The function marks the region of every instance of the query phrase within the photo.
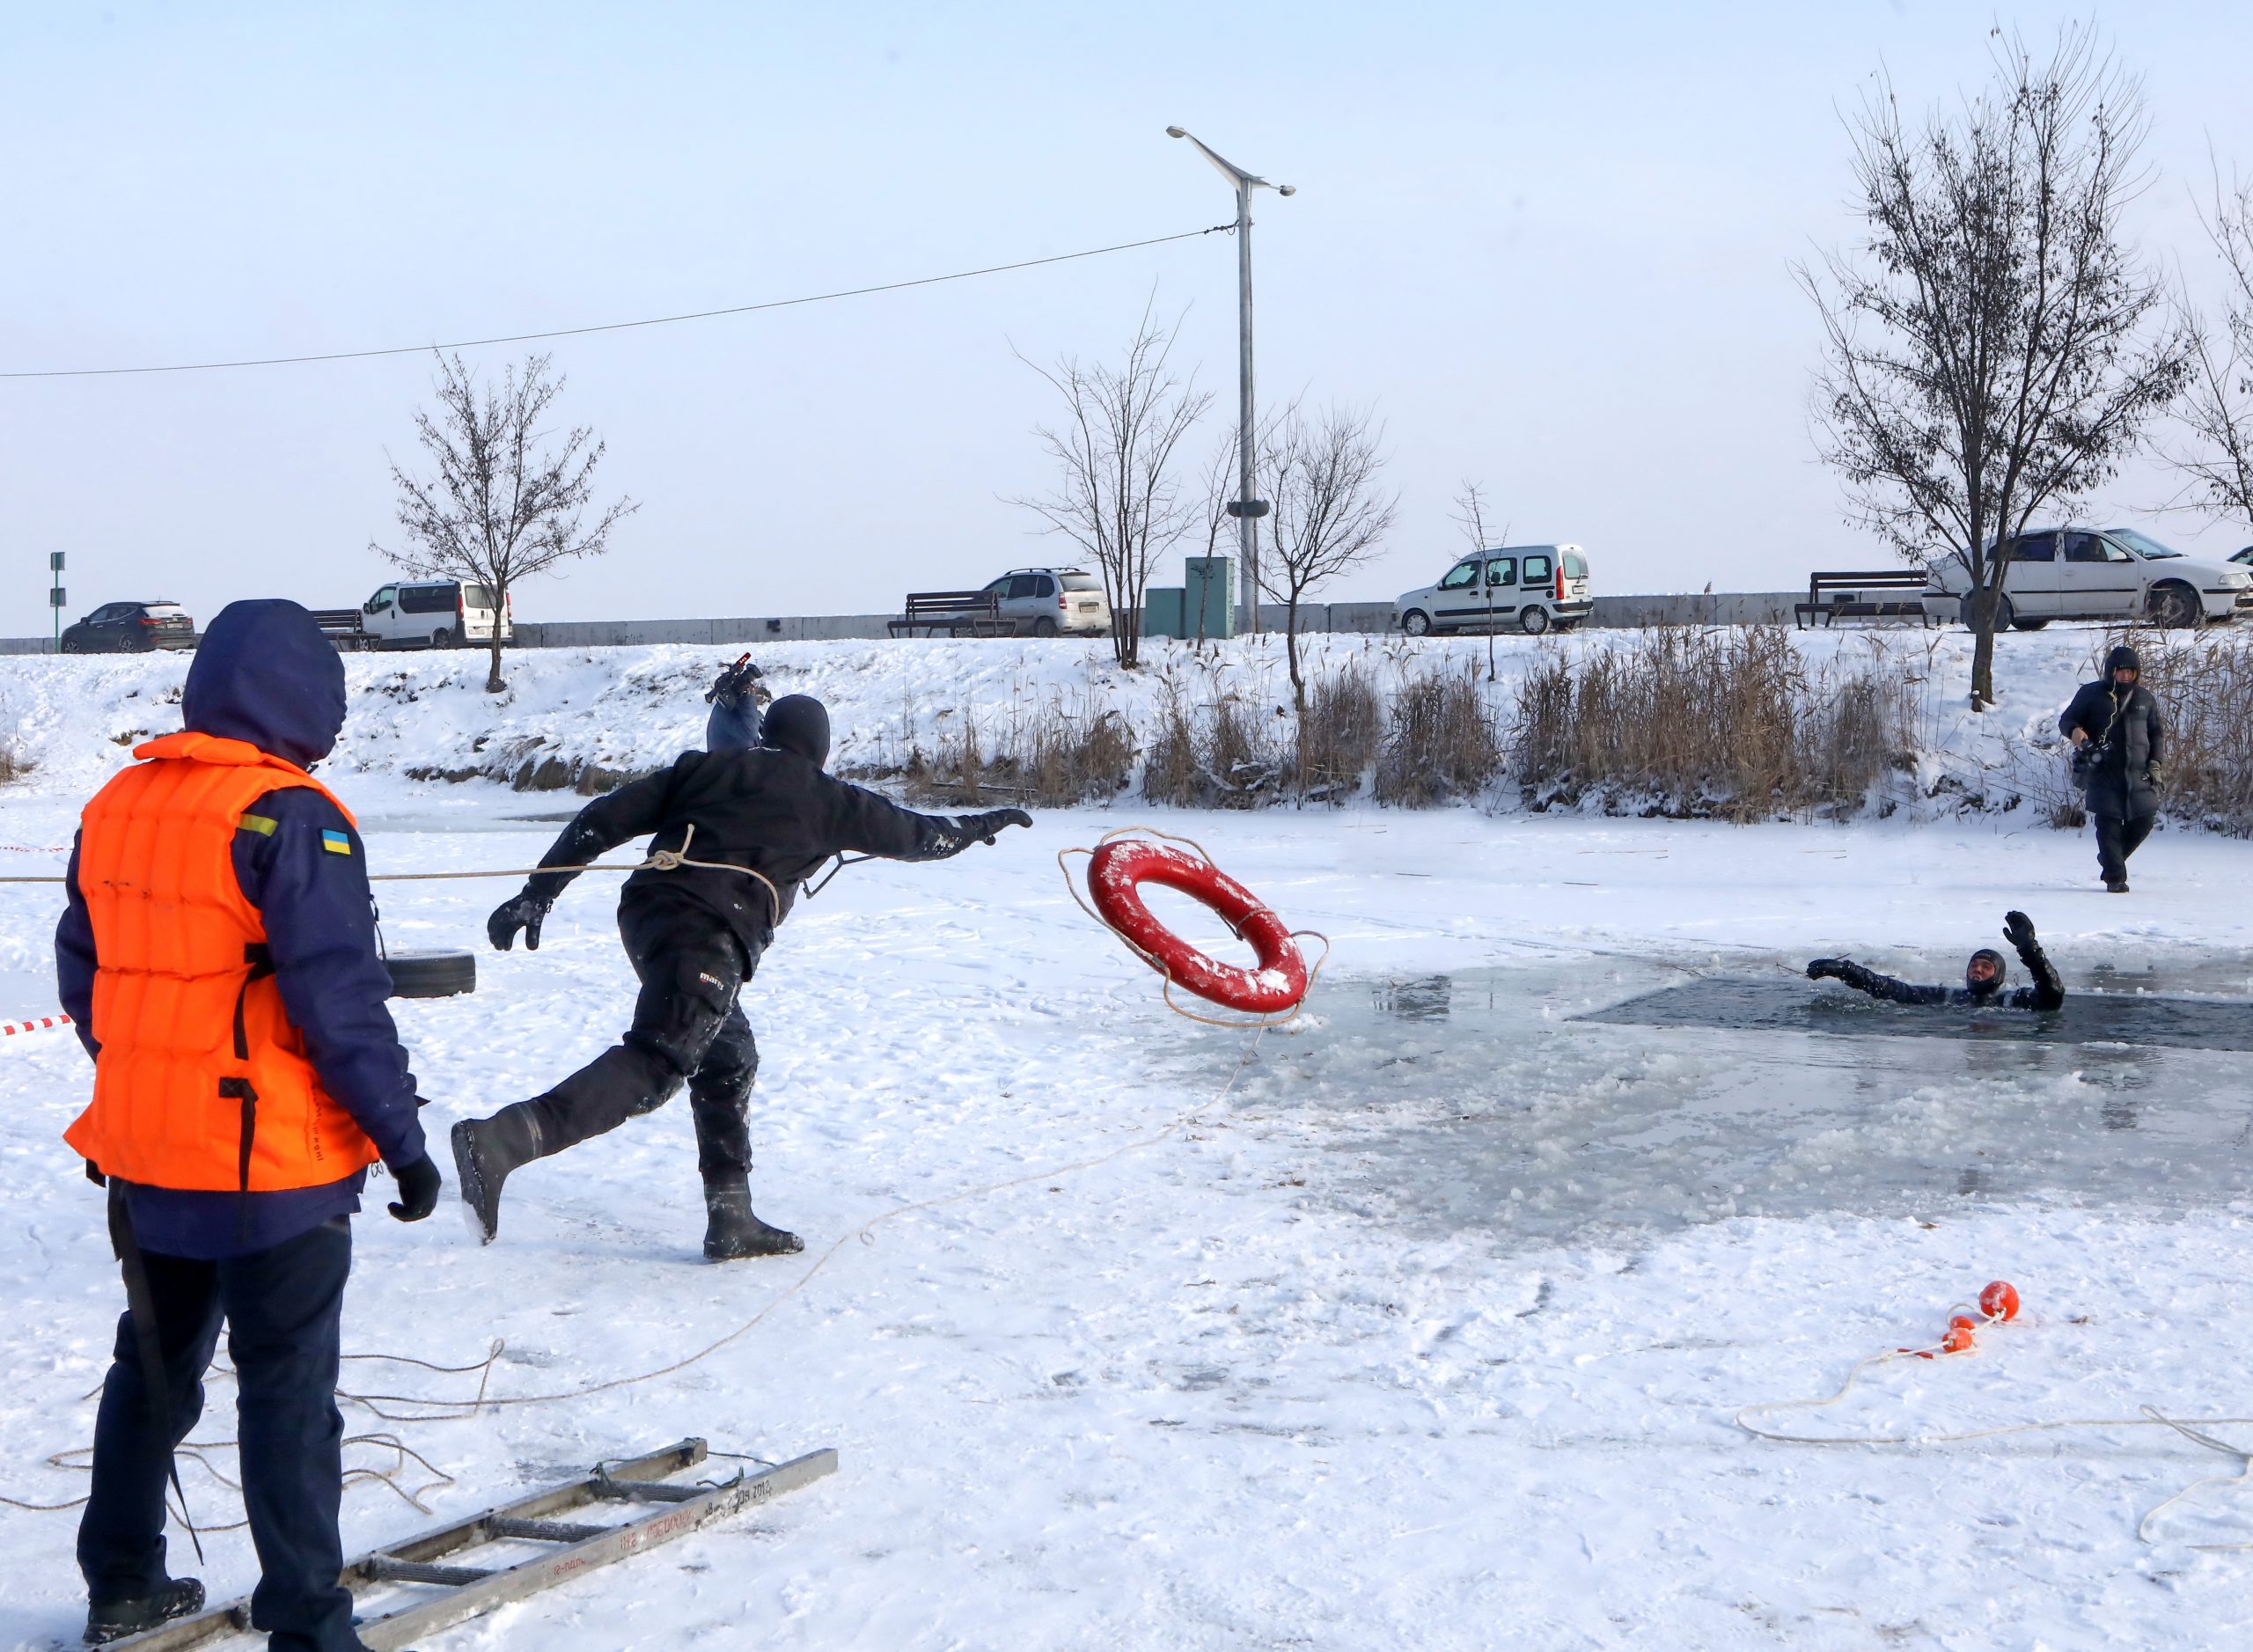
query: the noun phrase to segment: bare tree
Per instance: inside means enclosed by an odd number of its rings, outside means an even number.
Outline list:
[[[605,449],[586,426],[573,430],[551,444],[540,423],[566,382],[549,375],[550,356],[532,356],[504,370],[500,385],[481,384],[459,355],[439,356],[436,410],[417,413],[415,434],[437,474],[428,481],[411,475],[394,460],[390,465],[398,493],[397,518],[407,542],[396,551],[371,543],[371,548],[413,576],[451,578],[488,587],[495,613],[487,692],[502,692],[502,630],[513,586],[567,560],[601,554],[614,525],[640,507],[622,496],[588,522],[592,474]]]
[[[2125,213],[2147,180],[2136,158],[2148,128],[2142,90],[2081,27],[2066,26],[2045,62],[2037,62],[2020,36],[1997,37],[1987,88],[1911,126],[1885,78],[1849,121],[1853,172],[1868,236],[1863,246],[1796,273],[1821,312],[1828,342],[1816,395],[1824,457],[1846,481],[1851,519],[1875,531],[1912,562],[1960,550],[1971,576],[1965,617],[1976,631],[1970,699],[1976,709],[1993,703],[1993,633],[2006,613],[2009,543],[2039,510],[2065,509],[2109,478],[2185,382],[2188,354],[2183,330],[2167,317],[2162,284],[2125,239]]]
[[[1332,407],[1317,421],[1307,418],[1294,406],[1284,413],[1265,459],[1266,493],[1273,506],[1267,551],[1260,561],[1260,582],[1266,593],[1285,604],[1287,654],[1297,716],[1305,721],[1306,698],[1300,652],[1298,611],[1308,594],[1326,581],[1365,563],[1396,518],[1398,496],[1380,494],[1376,480],[1388,460],[1381,450],[1383,432],[1368,412]]]
[[[2192,444],[2168,455],[2208,515],[2253,526],[2253,185],[2237,180],[2227,193],[2217,177],[2207,231],[2226,273],[2226,294],[2220,337],[2210,325],[2193,320],[2191,380],[2178,417]]]
[[[1485,514],[1486,503],[1483,485],[1466,478],[1454,501],[1453,517],[1477,554],[1507,542],[1509,529],[1506,523],[1498,540],[1490,539]],[[1487,580],[1482,566],[1480,578],[1486,606],[1486,631],[1489,645],[1489,682],[1498,680],[1493,584]]]
[[[1138,665],[1145,589],[1159,556],[1195,526],[1194,509],[1184,502],[1174,468],[1178,448],[1211,400],[1170,368],[1174,332],[1154,322],[1147,307],[1120,366],[1089,365],[1065,356],[1052,370],[1027,362],[1063,396],[1068,411],[1059,424],[1037,426],[1036,433],[1062,473],[1058,490],[1046,497],[1015,500],[1076,544],[1097,564],[1112,611],[1113,655],[1126,670]]]

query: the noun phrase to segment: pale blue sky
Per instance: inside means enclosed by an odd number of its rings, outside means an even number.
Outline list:
[[[1883,559],[1841,519],[1836,481],[1813,462],[1806,409],[1816,329],[1788,266],[1850,231],[1839,107],[1882,60],[1919,103],[1980,77],[1991,12],[1950,4],[1002,6],[33,5],[0,13],[1,367],[57,367],[347,349],[616,319],[897,279],[1201,226],[1229,216],[1221,180],[1162,129],[1174,121],[1300,194],[1261,200],[1257,244],[1262,393],[1373,403],[1388,422],[1403,510],[1386,556],[1334,594],[1379,598],[1435,576],[1458,548],[1449,500],[1463,476],[1483,478],[1517,539],[1585,544],[1604,591],[1790,587],[1811,569]],[[607,559],[519,595],[520,618],[881,611],[909,587],[970,584],[1055,552],[1005,500],[1045,482],[1032,426],[1052,393],[1010,356],[1112,350],[1149,295],[1187,316],[1179,355],[1229,406],[1234,391],[1234,245],[1217,236],[1114,258],[806,309],[558,343],[567,413],[608,438],[605,481],[645,501]],[[385,449],[405,454],[429,365],[414,358],[168,378],[0,383],[0,634],[45,630],[46,553],[69,551],[73,614],[112,596],[176,596],[202,618],[235,596],[286,594],[320,606],[356,601],[384,576],[364,545],[392,532]],[[2253,60],[2253,11],[2179,3],[2099,18],[2154,95],[2160,181],[2138,214],[2147,239],[2203,268],[2190,200],[2208,154],[2253,168],[2243,66]],[[2097,510],[2146,525],[2173,484],[2138,470]],[[2162,537],[2227,551],[2253,532],[2169,518]],[[2000,14],[2044,35],[2066,7]]]

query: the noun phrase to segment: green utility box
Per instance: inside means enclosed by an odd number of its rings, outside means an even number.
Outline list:
[[[1193,639],[1200,635],[1207,639],[1229,638],[1236,635],[1237,594],[1237,562],[1233,556],[1193,557],[1185,557],[1181,635]]]
[[[1146,587],[1141,635],[1147,637],[1178,638],[1184,635],[1185,591],[1180,587]]]

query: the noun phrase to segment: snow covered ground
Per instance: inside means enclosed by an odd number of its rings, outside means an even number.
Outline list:
[[[989,640],[782,643],[753,650],[775,693],[814,693],[830,705],[838,734],[833,760],[844,771],[897,769],[914,748],[932,755],[971,725],[984,753],[1019,746],[1032,723],[1117,712],[1146,753],[1171,701],[1195,714],[1225,700],[1278,728],[1291,698],[1282,645],[1273,635],[1207,646],[1152,642],[1141,672],[1119,672],[1105,642]],[[704,690],[730,650],[686,646],[530,651],[509,657],[507,694],[484,695],[485,657],[459,651],[347,657],[354,709],[330,771],[395,776],[487,776],[561,785],[587,767],[614,774],[654,768],[701,738]],[[2104,650],[2101,628],[2062,626],[1998,641],[2000,708],[1979,716],[1966,709],[1970,641],[1962,630],[1842,630],[1787,633],[1812,671],[1835,681],[1867,668],[1900,672],[1914,690],[1916,765],[1887,803],[1924,818],[2034,808],[2062,794],[2057,714]],[[33,766],[33,791],[81,795],[128,760],[136,739],[173,724],[187,655],[0,659],[0,745]],[[1320,635],[1302,639],[1310,681],[1350,663],[1366,671],[1381,696],[1441,661],[1486,673],[1487,640]],[[1545,658],[1636,646],[1638,632],[1582,632],[1566,636],[1494,638],[1495,679],[1483,692],[1507,732],[1519,682]]]
[[[1162,814],[1061,811],[944,865],[855,867],[790,921],[747,1000],[766,1058],[755,1115],[760,1209],[808,1237],[804,1258],[705,1266],[687,1112],[679,1102],[512,1183],[500,1243],[481,1251],[454,1222],[362,1218],[347,1347],[465,1366],[503,1337],[495,1397],[562,1393],[665,1366],[758,1319],[726,1347],[675,1374],[585,1397],[400,1427],[348,1409],[354,1432],[393,1429],[456,1479],[428,1500],[447,1516],[685,1434],[771,1458],[834,1444],[842,1472],[749,1516],[430,1641],[433,1652],[476,1648],[2215,1647],[2253,1626],[2253,1556],[2191,1546],[2253,1541],[2253,1490],[2204,1487],[2139,1540],[2143,1513],[2194,1480],[2242,1465],[2161,1428],[2079,1428],[1915,1449],[1772,1445],[1732,1425],[1747,1403],[1830,1393],[1864,1354],[1935,1339],[1950,1305],[2007,1276],[2028,1311],[1967,1357],[1884,1366],[1838,1407],[1784,1417],[1808,1433],[1939,1433],[2067,1417],[2253,1416],[2245,1298],[2253,1127],[2239,1055],[1589,1025],[1572,1016],[1705,971],[1765,977],[1824,951],[1943,980],[2014,905],[2031,912],[2070,980],[2253,996],[2245,844],[2165,830],[2137,858],[2132,897],[2103,895],[2088,841],[2013,813],[1958,821],[1749,827],[1441,811]],[[0,1040],[0,1494],[60,1501],[82,1482],[44,1459],[85,1443],[118,1296],[98,1201],[58,1139],[90,1080],[67,1034]],[[1336,952],[1303,1022],[1258,1039],[1173,1017],[1149,973],[1070,903],[1053,855],[1141,818],[1190,836]],[[436,1127],[539,1090],[612,1039],[631,1001],[604,885],[590,877],[568,895],[539,954],[483,955],[474,996],[399,1007]],[[459,693],[371,708],[336,767],[379,871],[524,866],[570,799],[401,778],[450,725],[468,750],[488,711]],[[0,797],[0,844],[56,846],[93,785],[178,662],[63,662],[77,680],[11,669],[0,697],[41,767]],[[80,1622],[69,1516],[0,1509],[0,1648],[69,1642]],[[384,922],[395,945],[471,944],[510,882],[387,885]],[[51,887],[0,885],[0,1017],[48,1009]],[[610,754],[664,755],[701,707],[640,689],[647,716],[612,719]],[[365,1547],[430,1523],[379,1485],[347,1494],[347,1546]],[[363,1391],[463,1397],[476,1381],[379,1362],[347,1368]],[[216,1533],[205,1576],[222,1597],[252,1582],[247,1542]],[[568,701],[598,667],[540,660],[520,691]],[[805,672],[840,701],[899,694],[835,661]],[[187,1490],[206,1523],[237,1517],[226,1487],[191,1465]],[[686,684],[711,652],[681,650],[628,666]],[[217,1378],[201,1440],[229,1437],[232,1392]],[[356,661],[354,674],[436,672],[450,662]],[[2063,683],[2088,649],[2044,636]],[[51,871],[53,856],[7,852],[0,873]],[[965,1197],[855,1232],[906,1203]]]

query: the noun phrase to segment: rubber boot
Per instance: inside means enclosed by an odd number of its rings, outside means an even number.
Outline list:
[[[205,1590],[198,1579],[169,1580],[150,1595],[136,1598],[91,1604],[82,1641],[87,1645],[99,1645],[117,1641],[201,1611],[205,1602]]]
[[[753,1214],[746,1177],[707,1181],[705,1191],[708,1222],[702,1252],[708,1260],[720,1261],[795,1253],[804,1250],[804,1241],[799,1236],[765,1222]]]
[[[532,1103],[520,1102],[506,1106],[490,1119],[459,1121],[451,1127],[451,1139],[460,1195],[470,1227],[481,1244],[490,1244],[497,1234],[500,1196],[507,1177],[525,1164],[543,1156],[542,1140],[536,1111]]]

